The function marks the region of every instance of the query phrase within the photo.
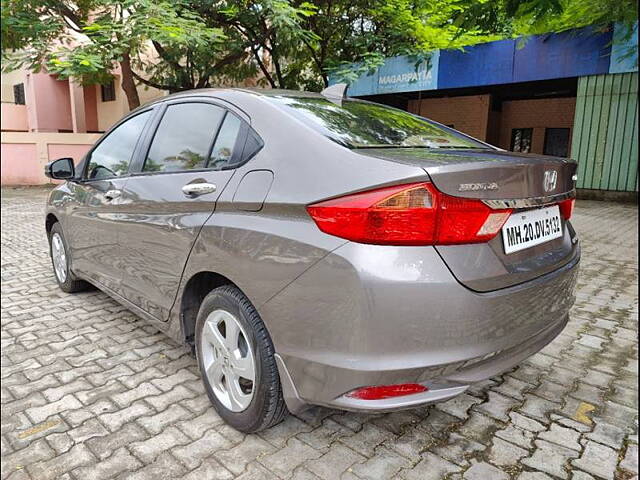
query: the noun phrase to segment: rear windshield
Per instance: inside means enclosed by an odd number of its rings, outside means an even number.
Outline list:
[[[475,140],[454,130],[434,123],[404,111],[382,105],[356,100],[331,101],[325,98],[311,97],[295,97],[274,95],[267,98],[305,123],[335,141],[350,148],[420,147],[427,148],[488,148],[488,145]]]

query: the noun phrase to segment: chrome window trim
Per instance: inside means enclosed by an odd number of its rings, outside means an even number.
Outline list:
[[[493,209],[522,208],[529,208],[542,206],[556,203],[571,198],[575,198],[576,194],[575,189],[568,192],[548,196],[527,198],[523,199],[482,200],[484,204]]]

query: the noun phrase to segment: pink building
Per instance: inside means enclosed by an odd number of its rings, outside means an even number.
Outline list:
[[[2,75],[1,132],[1,185],[34,185],[45,184],[50,181],[43,175],[43,168],[46,163],[56,158],[67,156],[79,161],[94,142],[99,138],[99,134],[107,130],[128,111],[128,104],[120,85],[120,77],[116,71],[111,85],[95,85],[83,86],[68,80],[59,80],[56,76],[45,73],[35,73],[19,70]],[[143,103],[166,93],[157,90],[140,88],[139,94]]]
[[[96,93],[96,86],[83,87],[67,80],[58,80],[51,75],[43,73],[26,75],[25,83],[15,85],[14,102],[22,100],[23,104],[2,102],[2,131],[59,132],[68,132],[84,133],[88,131],[98,132]]]

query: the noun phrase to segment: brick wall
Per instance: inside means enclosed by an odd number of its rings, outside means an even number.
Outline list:
[[[500,132],[498,144],[501,148],[510,149],[512,129],[521,128],[533,128],[531,153],[543,154],[546,128],[571,128],[570,134],[569,145],[571,145],[571,133],[572,135],[576,98],[550,98],[543,99],[508,101],[502,103],[502,113],[500,117]]]
[[[507,101],[502,103],[502,112],[490,111],[490,94],[468,96],[433,98],[409,101],[408,110],[447,125],[452,125],[458,130],[505,149],[510,149],[512,128],[533,128],[532,141],[532,153],[544,153],[545,128],[570,128],[572,135],[576,98],[557,98]]]
[[[475,95],[455,97],[432,98],[419,100],[410,100],[408,107],[409,111],[431,119],[447,125],[452,125],[456,129],[481,140],[487,140],[488,120],[489,116],[490,98],[489,94],[483,95]]]

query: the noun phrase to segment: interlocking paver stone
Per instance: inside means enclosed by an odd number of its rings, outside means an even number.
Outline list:
[[[367,458],[343,445],[336,443],[330,447],[329,451],[324,455],[316,460],[312,460],[307,463],[307,467],[312,473],[325,480],[331,480],[339,477],[349,468],[356,463],[361,463]]]
[[[498,438],[494,438],[492,447],[491,448],[489,458],[494,464],[501,466],[518,465],[522,458],[526,457],[529,453],[528,451],[502,439]]]
[[[196,361],[189,352],[97,290],[68,296],[57,289],[51,270],[42,217],[45,189],[6,190],[2,189],[2,238],[1,327],[2,479],[20,480],[105,478],[126,479],[295,479],[341,478],[352,480],[394,478],[420,479],[513,478],[523,480],[627,478],[637,474],[637,320],[637,206],[578,201],[572,222],[582,238],[582,262],[571,320],[561,335],[542,351],[513,370],[469,388],[463,395],[437,406],[380,415],[344,413],[318,407],[257,435],[244,435],[225,425],[211,406],[199,378]]]
[[[629,472],[633,473],[638,474],[638,447],[635,443],[628,446],[627,450],[623,459],[620,463],[620,468]]]
[[[517,480],[552,480],[552,477],[544,473],[540,472],[522,472],[517,478]]]
[[[113,455],[103,461],[96,464],[75,469],[72,473],[78,478],[83,478],[95,480],[105,480],[113,477],[123,472],[131,471],[141,467],[141,462],[132,455],[127,449],[123,447],[115,451]]]
[[[532,432],[517,427],[509,423],[505,429],[497,431],[495,435],[499,438],[512,443],[526,449],[532,448],[532,442],[535,436]]]
[[[573,465],[587,472],[602,478],[609,479],[613,479],[618,458],[618,452],[615,450],[592,441],[587,441],[583,452],[580,458],[573,461]]]
[[[357,464],[351,468],[352,472],[362,479],[373,480],[391,479],[403,468],[410,467],[410,461],[406,458],[386,448],[382,447],[376,450],[376,454],[363,463]]]
[[[567,466],[570,459],[578,457],[579,453],[573,450],[562,447],[558,445],[541,440],[535,442],[536,448],[531,457],[522,460],[523,464],[531,468],[548,473],[554,476],[564,479],[568,478]]]
[[[212,455],[217,451],[226,449],[232,446],[230,441],[215,431],[212,430],[207,432],[199,439],[191,443],[172,449],[173,455],[191,470],[200,465],[202,460]]]
[[[160,433],[145,440],[133,443],[128,446],[134,455],[146,463],[151,463],[161,453],[178,446],[187,444],[190,440],[184,434],[174,427],[168,427]]]
[[[446,477],[449,474],[461,471],[461,467],[449,462],[434,454],[430,453],[426,453],[423,458],[413,469],[404,471],[404,478],[408,480],[439,480]]]
[[[78,467],[91,464],[95,465],[95,458],[84,444],[77,444],[64,453],[49,460],[30,464],[27,469],[32,478],[40,480],[51,480],[56,479],[62,475]]]
[[[220,461],[227,469],[235,474],[239,475],[245,470],[247,465],[251,462],[275,451],[274,447],[256,435],[250,435],[230,449],[218,450],[215,454],[216,459]]]
[[[303,442],[295,438],[291,438],[287,443],[285,447],[270,455],[265,456],[259,460],[264,466],[278,475],[285,476],[290,475],[293,470],[300,465],[320,457],[322,453]]]
[[[586,437],[597,442],[611,447],[617,449],[621,447],[625,437],[625,431],[615,425],[611,425],[597,421],[594,431],[586,435]]]
[[[538,436],[538,438],[554,443],[558,445],[578,451],[580,451],[581,447],[578,441],[580,437],[580,433],[574,430],[552,423],[549,431],[541,432]]]
[[[484,451],[487,447],[482,444],[466,438],[452,431],[446,442],[440,444],[439,446],[432,448],[433,453],[438,455],[445,459],[462,466],[468,466],[468,459],[475,456],[480,452]]]
[[[501,470],[487,463],[483,462],[474,465],[464,472],[463,479],[468,480],[484,480],[488,479],[497,480],[509,480],[509,475]]]

